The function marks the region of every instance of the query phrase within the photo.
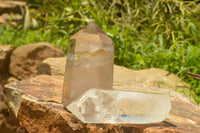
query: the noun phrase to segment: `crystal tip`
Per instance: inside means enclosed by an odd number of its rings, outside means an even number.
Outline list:
[[[90,22],[84,29],[83,31],[87,33],[95,34],[100,33],[104,33],[100,27],[94,22]]]

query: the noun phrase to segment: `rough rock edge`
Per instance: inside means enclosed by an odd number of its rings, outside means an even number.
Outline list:
[[[35,129],[41,130],[37,132],[52,132],[50,131],[49,131],[49,127],[53,128],[52,131],[57,131],[62,132],[61,133],[65,131],[76,132],[112,132],[116,131],[131,132],[135,131],[139,132],[143,132],[145,128],[148,128],[157,126],[162,127],[163,125],[166,132],[169,129],[173,128],[173,130],[178,130],[173,124],[175,123],[176,126],[176,120],[180,121],[181,121],[181,127],[177,126],[182,129],[185,124],[193,125],[189,130],[193,128],[198,126],[195,122],[190,120],[197,120],[199,123],[199,120],[188,117],[184,118],[184,112],[182,115],[178,116],[174,115],[169,115],[171,116],[167,118],[169,119],[174,119],[175,121],[171,125],[169,120],[165,121],[165,122],[152,125],[132,125],[134,124],[128,125],[121,125],[111,124],[113,125],[105,124],[106,125],[100,124],[84,124],[68,111],[64,110],[62,105],[60,102],[56,103],[51,101],[42,101],[33,96],[26,93],[27,92],[22,93],[23,89],[18,91],[17,86],[22,87],[27,91],[29,91],[26,89],[34,89],[34,87],[27,84],[29,84],[33,83],[33,85],[40,86],[40,84],[45,84],[42,86],[46,88],[46,89],[39,87],[41,90],[46,92],[46,95],[48,95],[48,89],[46,85],[47,84],[49,83],[53,85],[59,85],[56,87],[61,87],[60,83],[56,81],[59,80],[59,81],[63,78],[56,76],[54,77],[50,76],[40,75],[29,80],[20,81],[20,86],[18,81],[10,84],[11,86],[7,85],[6,84],[6,88],[11,88],[8,91],[16,91],[20,93],[18,96],[20,97],[21,96],[20,104],[17,105],[16,108],[19,108],[15,114],[20,122],[21,125],[27,128],[29,132],[35,132],[34,128]],[[36,119],[37,121],[38,122],[34,122],[32,118],[34,117],[34,116],[33,112],[41,114],[39,113],[40,109],[47,113],[51,113],[49,114],[44,114],[44,117],[51,116],[57,116],[57,118],[51,119],[43,119],[45,120],[49,120],[45,126],[45,130],[43,127],[43,130],[39,128],[42,125],[37,125],[40,119]],[[180,100],[184,103],[178,102],[177,103],[173,105],[175,106],[179,105],[182,107],[180,104],[184,104],[184,106],[188,106],[187,110],[186,111],[192,107],[195,107],[191,111],[191,113],[196,112],[199,110],[199,106],[198,108],[197,105],[193,106],[186,98]],[[171,93],[171,100],[173,100],[173,103],[179,99],[179,95],[177,98],[176,95],[177,92],[173,93]],[[57,121],[58,119],[59,123],[52,123],[52,121]],[[175,112],[175,114],[179,114],[179,112],[177,113],[175,108],[175,110],[171,112]],[[157,129],[153,129],[158,131],[162,130],[164,130],[159,128]],[[6,93],[8,98],[8,94],[11,94],[11,92],[10,93]],[[54,91],[55,88],[50,88]],[[58,127],[62,126],[62,128],[61,129]],[[10,87],[13,85],[14,85],[14,87]],[[7,100],[13,100],[11,99],[7,98],[9,99]],[[26,84],[29,86],[24,85]],[[43,121],[42,119],[40,122]],[[181,94],[180,97],[182,97]],[[51,123],[51,125],[48,124]],[[34,78],[34,83],[33,81]],[[40,81],[42,82],[37,82]],[[178,108],[181,109],[183,108]]]
[[[53,132],[63,133],[67,132],[74,133],[113,133],[117,132],[130,133],[128,132],[137,133],[146,131],[144,132],[146,133],[151,132],[152,128],[152,127],[147,127],[143,125],[136,125],[130,124],[132,125],[108,124],[84,124],[73,115],[69,112],[63,109],[63,105],[61,104],[56,103],[52,102],[44,102],[40,101],[39,102],[37,98],[33,99],[28,97],[31,95],[24,94],[18,91],[20,93],[18,101],[20,101],[20,103],[15,106],[18,110],[11,108],[14,113],[15,110],[15,115],[16,115],[20,123],[20,125],[22,125],[30,132],[44,132],[55,133]],[[34,124],[34,122],[32,126],[29,123],[32,118],[28,118],[32,115],[28,109],[35,109],[34,107],[42,111],[44,111],[43,113],[45,113],[44,116],[53,117],[58,117],[59,121],[58,122],[54,121],[47,123],[45,129],[37,129]],[[153,131],[158,132],[156,131],[161,131],[175,133],[183,133],[185,132],[181,130],[174,127],[162,127],[158,126],[157,128],[153,127]],[[9,88],[11,89],[7,91],[9,92],[10,90],[13,95],[17,90],[13,88]],[[42,112],[38,111],[36,115],[40,114],[41,116]],[[25,118],[25,116],[23,115],[19,115],[26,113],[24,112],[28,113]],[[37,120],[38,124],[39,123],[43,121]],[[11,103],[9,102],[9,106],[10,106]],[[8,101],[9,101],[9,97],[8,96]],[[8,94],[10,93],[5,92]],[[51,127],[51,129],[48,128]]]
[[[18,111],[20,107],[22,99],[22,95],[21,91],[18,90],[13,87],[14,88],[7,88],[6,90],[8,102],[8,104],[10,108],[17,118]],[[13,99],[15,100],[12,100]]]

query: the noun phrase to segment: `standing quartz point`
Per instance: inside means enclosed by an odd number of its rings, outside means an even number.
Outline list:
[[[75,116],[81,120],[86,123],[115,123],[138,124],[144,124],[155,123],[163,121],[167,116],[171,108],[171,104],[169,98],[169,96],[161,94],[146,93],[138,92],[125,91],[115,90],[108,90],[90,89],[81,96],[83,97],[78,98],[78,99],[67,106],[68,110],[72,112]]]
[[[70,38],[68,49],[66,69],[64,83],[63,94],[62,101],[65,107],[75,99],[80,96],[86,91],[91,88],[104,89],[112,89],[113,83],[113,74],[114,52],[114,46],[112,40],[93,22],[89,24],[83,29]]]

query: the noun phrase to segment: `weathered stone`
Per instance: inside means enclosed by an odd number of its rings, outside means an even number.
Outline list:
[[[14,26],[16,26],[20,23],[22,23],[23,17],[22,15],[18,14],[9,14],[5,13],[1,15],[0,18],[0,24],[5,24],[5,25],[10,23],[11,18],[12,20],[11,25]]]
[[[25,2],[17,1],[1,1],[0,4],[0,14],[7,13],[21,13],[22,7],[26,6],[26,3]]]
[[[117,86],[121,86],[121,83],[129,85],[133,85],[137,84],[138,85],[155,87],[167,89],[173,89],[175,90],[182,87],[189,88],[189,85],[182,81],[181,80],[178,76],[174,75],[174,74],[164,70],[156,68],[145,69],[141,70],[132,70],[121,66],[115,65],[114,66],[114,84]],[[39,71],[38,74],[43,74],[55,76],[60,76],[64,75],[65,66],[66,62],[66,57],[62,57],[60,58],[52,58],[44,60],[39,67]]]
[[[43,61],[40,65],[38,69],[38,75],[44,74],[48,75],[57,76],[64,76],[65,68],[64,66],[66,65],[66,59],[65,57],[61,57],[59,58],[48,58]]]
[[[174,74],[164,70],[157,68],[153,68],[138,70],[133,70],[120,66],[115,65],[114,70],[114,80],[119,86],[121,82],[122,83],[129,85],[136,85],[134,84],[144,85],[148,86],[161,88],[168,89],[174,89],[174,90],[180,87],[190,88],[189,87],[189,85],[188,85],[184,82],[177,76]]]
[[[25,2],[15,1],[0,1],[0,24],[9,24],[11,18],[12,20],[11,25],[16,26],[19,24],[23,24],[25,16],[26,8],[25,10],[26,4]]]
[[[5,103],[5,99],[1,85],[0,83],[0,127],[2,125],[5,120],[4,114],[3,113],[7,111],[8,108]]]
[[[32,44],[24,45],[14,50],[11,56],[11,62],[9,68],[9,72],[15,76],[20,79],[23,79],[31,77],[36,75],[40,64],[44,59],[51,57],[60,57],[64,56],[64,54],[62,50],[51,44],[46,42],[42,42],[40,43],[36,43]]]
[[[164,122],[152,124],[140,125],[135,125],[131,124],[125,125],[126,124],[119,125],[111,124],[113,125],[105,124],[104,125],[98,124],[84,124],[79,120],[71,113],[63,109],[63,105],[61,104],[62,94],[63,80],[63,76],[54,76],[41,75],[34,77],[27,80],[16,81],[6,85],[6,95],[8,100],[8,104],[12,111],[15,115],[19,121],[20,125],[26,128],[28,132],[34,133],[39,132],[46,132],[53,133],[55,132],[60,133],[71,132],[69,133],[78,132],[83,133],[88,132],[92,133],[97,132],[102,132],[106,133],[117,132],[117,131],[127,133],[138,133],[146,131],[155,131],[156,127],[164,127],[166,132],[173,131],[187,132],[191,132],[195,133],[200,132],[200,107],[192,103],[185,97],[184,97],[179,93],[172,91],[169,93],[172,104],[172,109],[166,120]],[[124,89],[130,88],[121,82],[120,89],[126,88]],[[131,85],[130,90],[134,91],[135,89]],[[114,86],[114,89],[116,89],[120,86]],[[149,130],[150,126],[153,130]],[[156,131],[162,131],[161,129]]]
[[[3,86],[2,88],[0,83],[0,133],[15,133],[19,131],[23,130],[21,126],[20,128],[18,121],[11,111],[9,114],[9,111],[8,106],[7,106],[5,97],[3,91]],[[25,132],[20,132],[23,133],[27,133]]]
[[[0,16],[0,24],[8,24],[8,23],[3,16]]]
[[[7,72],[9,66],[10,60],[10,56],[14,48],[12,45],[0,45],[0,72]]]
[[[144,131],[144,133],[182,133],[184,132],[176,128],[162,127],[149,127],[151,128],[146,128]]]

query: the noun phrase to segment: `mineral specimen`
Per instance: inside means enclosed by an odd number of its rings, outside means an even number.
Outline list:
[[[65,108],[72,112],[75,116],[81,120],[86,123],[115,123],[138,124],[144,124],[160,122],[164,120],[168,114],[171,108],[171,104],[168,95],[154,93],[138,92],[117,90],[113,90],[113,72],[114,52],[114,48],[113,43],[109,37],[94,23],[92,22],[73,36],[71,38],[68,47],[68,51],[66,68],[64,84],[62,101]]]
[[[63,102],[64,106],[66,106],[78,97],[79,97],[86,91],[91,88],[112,89],[113,83],[113,73],[114,51],[114,46],[112,40],[93,22],[89,23],[84,29],[81,30],[73,36],[71,37],[70,42],[68,46],[67,60],[65,76],[63,92]]]
[[[94,89],[90,89],[86,92],[79,98],[67,106],[67,109],[72,112],[75,116],[81,120],[86,123],[110,123],[143,124],[160,122],[164,120],[168,114],[171,108],[171,104],[168,96],[167,95],[159,94],[148,93],[136,92],[116,90],[106,90]]]

